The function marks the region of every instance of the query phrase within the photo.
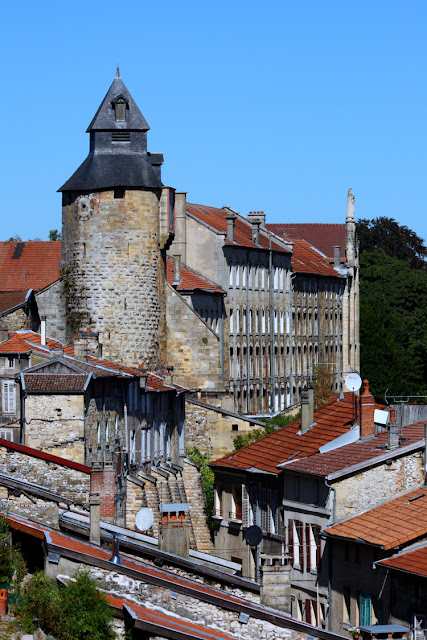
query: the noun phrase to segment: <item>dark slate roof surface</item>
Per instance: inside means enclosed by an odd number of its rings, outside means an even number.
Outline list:
[[[148,131],[150,127],[129,92],[120,75],[116,75],[104,99],[98,109],[87,130],[89,132],[96,130],[128,129],[133,130]],[[112,101],[121,95],[130,104],[126,114],[126,121],[117,123],[115,120],[115,113],[112,107]]]
[[[26,390],[29,392],[50,392],[83,392],[89,375],[79,374],[48,374],[24,373]]]

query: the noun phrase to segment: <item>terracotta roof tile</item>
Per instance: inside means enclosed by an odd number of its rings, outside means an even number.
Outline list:
[[[424,547],[405,552],[391,558],[385,560],[379,561],[376,563],[387,568],[395,569],[427,578],[427,546],[422,546]]]
[[[156,391],[185,391],[185,388],[178,385],[169,384],[157,375],[138,368],[129,367],[101,358],[97,358],[89,356],[86,362],[74,359],[74,349],[48,337],[46,339],[46,347],[41,347],[41,338],[40,334],[30,331],[19,331],[9,334],[10,338],[0,344],[0,354],[10,353],[15,354],[27,354],[31,351],[35,351],[48,357],[51,349],[62,349],[65,356],[72,358],[74,365],[89,373],[92,372],[95,377],[108,377],[113,372],[119,375],[125,374],[139,377],[147,375],[147,390]]]
[[[10,242],[0,242],[0,291],[12,291],[33,289],[37,291],[47,286],[59,278],[61,254],[61,242],[51,242],[34,241],[20,242],[12,241]]]
[[[187,212],[220,232],[226,233],[227,229],[227,223],[226,216],[231,212],[226,208],[217,208],[196,204],[187,203],[186,207]],[[260,241],[258,246],[252,242],[252,227],[250,222],[237,215],[235,222],[235,241],[234,243],[226,238],[225,243],[230,245],[234,244],[247,247],[257,248],[261,247],[267,249],[269,248],[269,236],[260,229]],[[272,241],[272,247],[275,251],[279,251],[285,253],[290,253],[292,252],[276,241]]]
[[[211,293],[217,293],[224,294],[224,292],[221,288],[207,280],[193,270],[181,265],[180,272],[181,270],[181,281],[179,285],[175,287],[178,291],[190,291],[199,290]],[[166,262],[166,275],[168,284],[172,286],[173,284],[174,267],[172,258],[168,256]]]
[[[383,432],[371,439],[357,442],[343,446],[338,449],[324,453],[317,453],[304,459],[296,461],[288,465],[285,470],[320,476],[325,476],[343,470],[359,463],[374,459],[379,456],[383,455],[389,451],[386,447],[387,441],[387,432]],[[402,435],[404,439],[401,446],[403,447],[423,440],[424,436],[424,423],[420,422],[403,428]],[[393,450],[397,455],[401,447]]]
[[[390,500],[374,508],[325,529],[329,536],[354,540],[361,539],[371,544],[382,547],[385,551],[427,535],[427,487],[420,487]]]
[[[321,253],[306,240],[295,239],[291,241],[294,243],[294,249],[291,262],[292,264],[292,270],[297,273],[303,273],[329,276],[336,277],[342,277],[330,264],[328,258]]]
[[[88,375],[72,374],[68,375],[60,374],[48,374],[24,373],[26,391],[31,392],[35,392],[39,391],[46,392],[74,392],[78,391],[83,392],[88,378]]]
[[[331,260],[333,260],[334,254],[334,246],[341,246],[341,261],[345,261],[346,228],[346,224],[312,223],[295,223],[281,224],[267,224],[266,227],[280,237],[282,237],[290,242],[290,238],[306,240],[321,251]]]
[[[316,411],[314,415],[315,425],[303,434],[298,435],[301,423],[299,419],[279,429],[256,442],[226,456],[212,463],[216,467],[247,470],[253,467],[259,470],[274,473],[281,473],[282,469],[277,469],[277,465],[287,461],[292,456],[296,454],[301,458],[315,454],[320,447],[349,431],[353,423],[353,407],[350,394],[346,394],[344,400],[337,400]]]

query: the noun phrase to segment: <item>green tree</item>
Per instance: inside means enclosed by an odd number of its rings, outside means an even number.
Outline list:
[[[203,486],[205,495],[205,511],[208,525],[212,528],[212,519],[214,504],[214,473],[209,466],[210,460],[210,456],[206,453],[202,453],[196,446],[191,448],[187,449],[187,457],[198,465],[201,476]]]
[[[245,434],[236,436],[233,440],[234,447],[234,451],[236,451],[263,438],[278,429],[296,420],[300,417],[300,411],[296,415],[288,416],[280,413],[270,418],[261,418],[261,420],[265,422],[265,426],[259,428],[253,429],[249,432]]]
[[[319,364],[313,368],[313,373],[314,387],[313,391],[314,399],[314,409],[316,410],[321,407],[324,406],[330,402],[334,393],[334,389],[335,377],[330,367],[326,364]]]
[[[60,241],[62,238],[62,234],[56,229],[54,229],[49,231],[49,235],[48,240],[51,241]]]
[[[55,581],[45,576],[43,572],[36,572],[26,584],[23,591],[21,604],[17,608],[17,616],[24,629],[29,633],[33,631],[33,619],[37,616],[41,628],[45,632],[63,640],[111,640],[115,637],[112,629],[113,613],[104,594],[98,589],[97,584],[90,576],[87,570],[83,570],[76,575],[75,580],[70,580],[68,587],[60,588]]]
[[[369,378],[371,391],[378,401],[383,401],[386,389],[397,395],[413,395],[427,393],[427,270],[411,267],[411,260],[389,256],[381,249],[365,252],[361,254],[360,307],[361,372],[363,378]]]
[[[399,225],[393,218],[383,217],[379,217],[371,220],[362,219],[357,222],[357,232],[361,253],[372,252],[381,249],[389,256],[397,258],[406,262],[413,268],[427,269],[427,248],[424,244],[423,239],[407,227],[403,225]]]

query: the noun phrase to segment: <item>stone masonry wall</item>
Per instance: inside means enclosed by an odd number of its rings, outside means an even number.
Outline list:
[[[62,280],[58,280],[35,295],[38,307],[39,317],[46,316],[46,332],[47,336],[65,344],[66,340],[65,300]]]
[[[72,500],[73,505],[81,507],[87,507],[90,478],[88,474],[22,453],[10,450],[6,447],[0,447],[0,473],[18,479],[24,480],[41,486],[65,498]],[[58,529],[58,505],[53,502],[37,498],[33,494],[26,496],[17,491],[12,492],[1,486],[0,478],[0,507]]]
[[[0,318],[0,340],[7,340],[8,336],[8,332],[17,331],[19,330],[30,329],[30,319],[28,315],[21,309],[19,309],[14,312]]]
[[[165,261],[159,246],[159,193],[137,190],[126,190],[124,198],[115,198],[112,190],[80,197],[70,204],[63,207],[63,245],[62,266],[65,270],[64,281],[67,303],[68,332],[71,336],[78,329],[90,328],[100,334],[99,339],[103,346],[103,357],[129,365],[142,363],[145,368],[154,371],[165,366],[166,360]]]
[[[226,610],[214,605],[202,602],[197,599],[181,594],[176,597],[172,597],[173,586],[170,590],[145,584],[140,581],[131,579],[117,573],[91,568],[92,577],[102,582],[103,586],[108,592],[117,594],[122,597],[126,597],[138,604],[169,614],[174,614],[190,621],[225,631],[243,640],[252,640],[256,638],[260,640],[306,640],[306,635],[251,617],[246,625],[238,621],[239,613]],[[248,594],[237,593],[238,589],[234,595],[248,599]]]
[[[84,445],[84,395],[28,395],[25,405],[26,410],[25,421],[25,445],[42,450],[81,464],[85,464]]]
[[[337,489],[336,503],[337,507],[336,518],[338,520],[355,514],[363,510],[370,509],[382,501],[386,500],[397,494],[420,484],[424,481],[422,451],[393,460],[391,465],[384,464],[367,470],[333,484]]]
[[[220,350],[220,343],[219,338],[215,333],[171,286],[167,285],[166,293],[167,297],[167,327],[168,349],[168,365],[174,367],[174,382],[188,388],[221,388],[223,384],[221,371]]]
[[[210,454],[211,460],[215,460],[234,450],[234,446],[233,439],[239,435],[244,435],[257,427],[252,427],[250,423],[243,419],[224,415],[207,407],[202,407],[186,401],[186,440],[188,448],[197,447],[201,452]],[[237,425],[237,430],[233,430],[233,425]]]

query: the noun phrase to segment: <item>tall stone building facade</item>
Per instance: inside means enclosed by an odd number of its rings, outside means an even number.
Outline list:
[[[164,189],[161,180],[162,154],[152,154],[146,150],[148,125],[117,71],[117,75],[87,130],[90,135],[90,149],[88,157],[61,189],[63,196],[62,227],[62,253],[61,272],[64,277],[68,339],[79,330],[89,328],[98,333],[104,357],[134,366],[140,364],[151,371],[164,371],[166,364],[165,249],[169,241],[173,225],[174,189]]]

